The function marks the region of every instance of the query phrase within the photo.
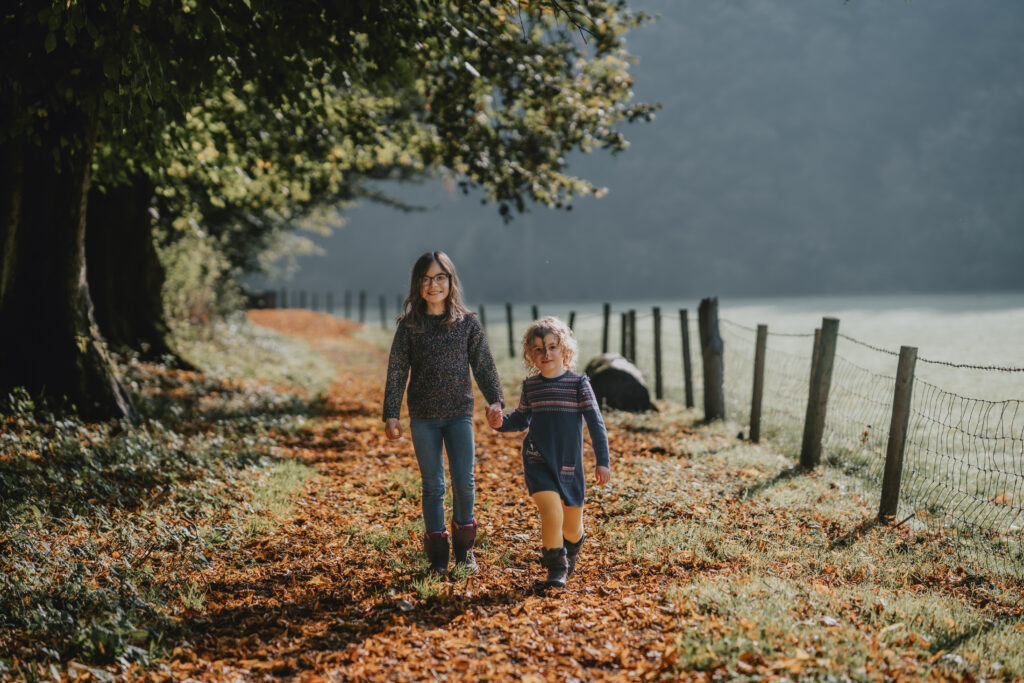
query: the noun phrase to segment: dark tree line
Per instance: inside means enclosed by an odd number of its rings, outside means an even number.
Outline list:
[[[321,208],[359,200],[386,200],[370,181],[407,179],[443,171],[457,177],[465,190],[479,189],[505,216],[533,201],[560,208],[595,188],[568,173],[565,157],[572,150],[623,150],[627,144],[615,126],[650,114],[650,107],[632,102],[630,59],[621,42],[625,32],[643,19],[615,0],[576,3],[487,1],[467,3],[352,1],[189,0],[170,8],[141,0],[71,1],[49,4],[15,0],[0,12],[0,258],[0,395],[22,385],[35,395],[69,400],[89,418],[134,417],[130,397],[121,384],[107,346],[171,354],[161,296],[163,273],[153,239],[174,240],[198,231],[213,242],[237,273],[252,270],[274,236]]]

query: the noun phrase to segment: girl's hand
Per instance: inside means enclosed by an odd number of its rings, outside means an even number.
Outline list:
[[[597,466],[595,471],[597,485],[602,485],[606,484],[610,481],[611,477],[611,470],[607,467],[601,466]]]
[[[487,407],[486,412],[488,423],[494,429],[500,429],[503,423],[501,406],[500,403],[494,403]]]
[[[385,432],[387,439],[393,441],[399,439],[402,435],[402,430],[398,419],[394,418],[390,418],[386,421],[385,428]]]

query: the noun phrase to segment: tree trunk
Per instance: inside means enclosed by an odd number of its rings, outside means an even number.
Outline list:
[[[4,250],[0,264],[0,395],[6,395],[13,387],[23,386],[32,394],[58,402],[67,399],[86,419],[137,418],[133,405],[121,384],[94,319],[86,275],[84,239],[86,205],[96,124],[95,113],[51,112],[48,131],[42,134],[42,144],[20,141],[7,143],[0,173],[5,184],[0,205],[5,213],[0,230],[0,243]],[[62,148],[61,138],[73,141]]]
[[[109,346],[114,349],[130,349],[140,351],[145,358],[156,358],[171,354],[180,365],[189,365],[174,352],[168,341],[169,331],[164,315],[162,295],[165,273],[153,244],[153,222],[148,210],[153,194],[153,183],[141,175],[130,184],[112,188],[105,193],[94,190],[89,193],[86,226],[86,253],[89,289],[100,331]]]

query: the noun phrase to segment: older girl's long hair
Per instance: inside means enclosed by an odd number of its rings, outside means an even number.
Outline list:
[[[410,280],[409,294],[403,304],[402,312],[395,320],[400,324],[404,322],[416,331],[422,331],[425,327],[427,316],[427,303],[421,294],[421,283],[431,265],[436,262],[449,277],[449,294],[445,301],[445,313],[441,323],[445,328],[471,314],[462,302],[461,288],[455,267],[449,256],[441,251],[425,252],[418,258],[412,269]]]

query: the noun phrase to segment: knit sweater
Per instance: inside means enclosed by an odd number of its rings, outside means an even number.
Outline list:
[[[484,332],[476,316],[470,312],[446,328],[441,323],[443,316],[427,316],[423,331],[416,331],[406,322],[399,323],[391,346],[383,407],[383,419],[399,418],[403,393],[407,393],[408,414],[413,418],[441,418],[472,415],[474,407],[470,368],[482,393],[488,402],[504,404],[499,378]]]
[[[597,465],[609,467],[610,457],[606,430],[588,377],[567,371],[559,377],[551,378],[535,375],[524,380],[519,406],[514,412],[503,416],[502,432],[529,430],[523,441],[522,455],[525,479],[530,496],[539,491],[557,491],[565,505],[582,506],[585,500],[582,427],[585,420],[589,431]]]

